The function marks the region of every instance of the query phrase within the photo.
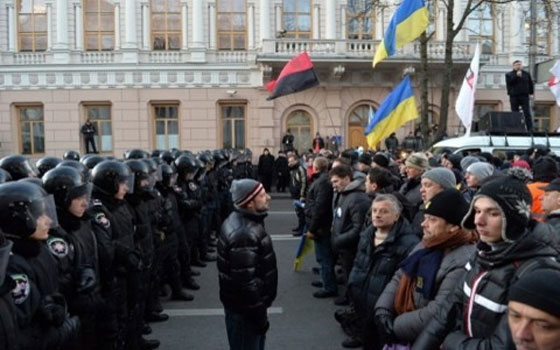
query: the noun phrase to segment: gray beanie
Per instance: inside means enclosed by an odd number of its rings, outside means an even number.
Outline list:
[[[467,168],[467,172],[471,173],[474,176],[480,181],[482,181],[493,174],[494,170],[494,168],[491,164],[483,162],[477,162],[472,164]]]
[[[480,161],[477,157],[471,156],[465,156],[460,162],[461,169],[465,172],[471,164],[478,162],[480,162]]]
[[[426,178],[438,184],[445,189],[452,188],[456,188],[456,179],[454,173],[450,169],[442,167],[433,168],[422,175],[422,178]]]
[[[252,179],[246,178],[245,179],[235,180],[232,183],[230,190],[232,194],[232,199],[235,205],[240,207],[245,205],[249,202],[264,188],[262,183]]]

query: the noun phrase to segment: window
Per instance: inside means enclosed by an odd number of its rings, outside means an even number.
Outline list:
[[[546,104],[534,104],[534,114],[533,118],[534,122],[534,126],[537,131],[544,132],[544,131],[548,132],[552,131],[551,128],[551,109],[554,105]]]
[[[467,28],[469,35],[469,40],[476,42],[480,41],[482,45],[481,48],[483,54],[492,54],[494,51],[494,24],[493,20],[494,16],[494,8],[492,4],[483,4],[471,13],[467,21]]]
[[[356,148],[361,146],[366,149],[368,148],[366,136],[364,135],[365,129],[368,124],[370,115],[373,115],[376,111],[375,105],[368,103],[362,104],[354,108],[349,116],[348,123],[348,147]]]
[[[26,106],[20,106],[16,107],[19,124],[20,140],[21,153],[31,155],[45,153],[45,148],[44,125],[43,106],[41,105],[30,105]]]
[[[283,28],[286,32],[284,37],[289,38],[298,38],[307,39],[311,38],[311,0],[283,0],[283,13],[282,17],[283,23]]]
[[[246,50],[246,38],[247,34],[246,23],[246,13],[247,13],[245,0],[217,0],[217,25],[218,29],[217,33],[218,37],[218,46],[220,50]]]
[[[97,149],[101,152],[112,152],[113,148],[111,113],[111,104],[88,104],[84,105],[86,118],[89,118],[92,123],[95,127],[97,131],[97,135],[94,135],[94,139]]]
[[[349,0],[347,6],[346,14],[347,30],[347,38],[351,40],[373,40],[375,33],[375,11],[374,2],[367,0]]]
[[[85,49],[91,51],[114,50],[114,4],[112,0],[85,0],[84,5],[84,23]]]
[[[181,41],[181,25],[182,25],[180,0],[151,0],[151,10],[152,14],[151,19],[152,23],[151,27],[152,43],[153,50],[176,50],[180,49]]]
[[[552,45],[550,33],[553,33],[553,11],[549,2],[542,1],[544,2],[537,1],[537,54],[550,55],[552,52]],[[525,41],[528,51],[531,40],[531,20],[530,12],[525,13],[525,21],[524,25],[525,31]]]
[[[311,117],[307,111],[301,110],[297,110],[289,114],[286,123],[286,128],[290,130],[294,137],[294,148],[297,149],[300,154],[307,151],[312,145],[313,134],[312,132]]]
[[[227,149],[246,149],[245,140],[245,120],[246,106],[243,104],[223,104],[221,107],[221,119],[222,141],[222,148]]]
[[[154,104],[152,107],[152,111],[154,123],[155,137],[154,148],[163,150],[174,148],[179,148],[179,129],[178,104]]]
[[[18,0],[17,5],[18,33],[19,50],[22,51],[29,52],[46,51],[47,47],[47,20],[45,0]]]

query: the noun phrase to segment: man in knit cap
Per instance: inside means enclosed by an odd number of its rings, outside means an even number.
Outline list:
[[[541,198],[544,193],[543,187],[547,185],[552,181],[559,176],[559,171],[557,162],[550,156],[539,157],[534,163],[533,168],[533,182],[527,185],[533,199],[533,203],[531,210],[533,217],[538,221],[544,221],[546,213],[542,207]]]
[[[222,225],[218,243],[218,259],[217,263],[219,274],[220,298],[224,306],[228,338],[231,349],[248,350],[264,349],[265,335],[269,327],[267,315],[267,309],[272,303],[277,293],[278,274],[276,264],[276,259],[270,236],[266,233],[263,223],[269,207],[270,196],[266,192],[262,184],[252,179],[233,180],[230,191],[235,208]]]
[[[484,162],[475,162],[469,166],[466,170],[465,179],[467,187],[463,194],[466,200],[470,203],[474,196],[475,192],[479,189],[482,184],[484,180],[491,176],[494,172],[494,168],[491,164]]]
[[[425,204],[433,198],[437,194],[448,188],[456,188],[456,180],[454,174],[449,168],[439,167],[428,170],[421,177],[421,185],[420,192],[423,202],[420,206],[419,209],[414,218],[412,224],[417,233],[421,234],[422,230],[421,225],[424,219]]]
[[[555,179],[545,186],[539,189],[544,192],[540,199],[541,203],[542,209],[546,215],[545,222],[546,222],[554,227],[560,238],[560,178]]]
[[[524,274],[516,283],[512,285],[509,292],[508,315],[508,321],[513,341],[518,350],[525,349],[554,350],[559,348],[560,340],[560,302],[558,298],[560,294],[560,269],[551,267],[546,268],[542,267]]]
[[[429,162],[427,157],[424,153],[419,152],[411,154],[406,160],[405,163],[406,181],[400,188],[399,192],[404,195],[411,204],[417,210],[412,214],[415,215],[418,208],[422,202],[420,191],[420,187],[421,177],[424,172],[428,170],[429,166]]]

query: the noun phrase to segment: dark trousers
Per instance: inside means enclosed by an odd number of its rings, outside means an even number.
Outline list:
[[[272,182],[272,174],[261,174],[263,175],[259,175],[259,179],[265,189],[267,193],[269,193],[271,192]]]
[[[276,189],[277,187],[277,192],[285,192],[287,185],[288,179],[286,176],[282,175],[278,175],[277,178]]]
[[[314,240],[314,244],[315,250],[316,260],[320,267],[320,275],[323,285],[324,290],[328,292],[337,292],[337,286],[334,268],[334,255],[332,250],[330,233],[329,235],[327,231],[320,236]]]
[[[249,322],[245,316],[225,309],[225,320],[230,350],[264,350],[265,340],[265,334],[257,334],[253,331]]]
[[[533,123],[532,116],[530,111],[529,96],[510,96],[510,100],[511,108],[512,112],[518,112],[520,106],[523,112],[527,129],[530,132],[533,128]]]
[[[93,136],[85,136],[84,139],[86,149],[86,153],[91,153],[89,145],[91,144],[91,148],[93,151],[93,153],[98,153],[96,148],[95,141]]]

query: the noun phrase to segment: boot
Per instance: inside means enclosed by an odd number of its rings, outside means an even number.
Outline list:
[[[199,290],[200,288],[200,286],[192,277],[185,280],[184,279],[183,285],[185,288],[193,290]]]
[[[190,294],[185,290],[181,288],[181,289],[174,291],[171,297],[172,300],[187,301],[192,301],[194,298],[195,297],[191,294]]]
[[[217,260],[217,256],[216,255],[212,255],[206,254],[201,258],[202,261],[207,262],[213,262]]]
[[[160,341],[156,339],[147,339],[141,338],[141,340],[139,342],[139,349],[142,350],[148,350],[157,349],[160,345]]]

